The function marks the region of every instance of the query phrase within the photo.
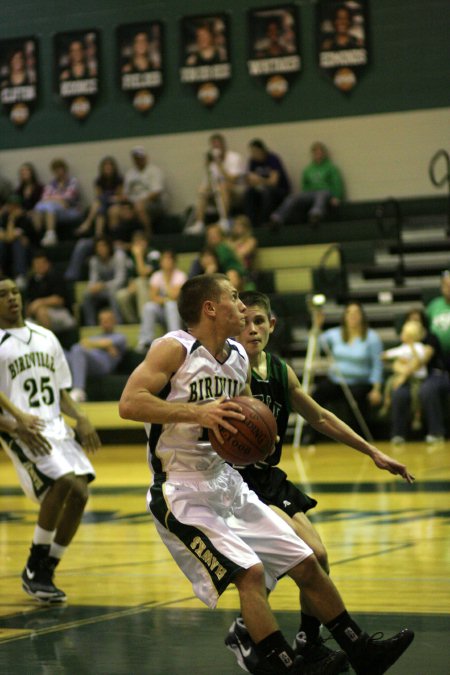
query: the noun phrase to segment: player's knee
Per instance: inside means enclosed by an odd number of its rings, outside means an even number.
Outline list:
[[[329,575],[330,570],[327,551],[322,543],[318,545],[314,546],[314,553],[321,568]]]
[[[265,579],[264,568],[262,564],[256,564],[249,568],[240,572],[236,577],[235,584],[238,590],[241,595],[247,592],[256,590],[261,591],[265,594]]]
[[[304,560],[291,570],[289,574],[296,582],[301,587],[314,587],[323,576],[324,572],[315,554],[313,554]]]
[[[69,496],[71,501],[81,507],[84,507],[88,500],[89,495],[88,488],[86,481],[78,477],[75,477],[74,481],[73,481]]]

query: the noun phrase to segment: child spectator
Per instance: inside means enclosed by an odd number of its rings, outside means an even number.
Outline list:
[[[393,374],[389,377],[385,385],[383,406],[380,411],[380,416],[385,416],[391,407],[392,393],[400,387],[405,386],[410,387],[411,403],[411,409],[413,420],[413,428],[420,427],[420,416],[419,391],[420,385],[427,376],[426,363],[430,355],[427,346],[421,342],[424,336],[424,329],[418,321],[407,321],[403,326],[401,333],[401,344],[396,347],[383,351],[381,357],[383,361],[392,361]],[[394,423],[392,441],[395,443],[405,439],[396,433],[396,426]]]

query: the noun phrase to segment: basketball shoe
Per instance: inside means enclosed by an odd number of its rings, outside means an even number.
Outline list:
[[[30,555],[21,576],[23,590],[32,597],[42,602],[55,603],[65,602],[67,598],[65,593],[54,585],[53,580],[54,572],[59,560],[48,555],[50,547],[48,546],[33,544],[30,551]]]
[[[354,644],[352,651],[349,655],[349,660],[357,675],[381,675],[387,671],[399,658],[412,642],[414,638],[414,632],[408,629],[403,629],[393,637],[383,640],[383,633],[377,633],[370,637],[367,633],[362,633]]]
[[[226,645],[235,655],[239,666],[244,670],[255,675],[274,675],[276,671],[258,655],[253,642],[241,617],[238,617],[231,626],[225,640]],[[329,650],[330,653],[325,655],[322,659],[308,662],[307,663],[301,655],[296,655],[294,663],[292,667],[289,671],[292,675],[337,675],[342,672],[342,668],[347,662],[346,655],[342,652],[338,651],[336,652]]]
[[[325,642],[320,635],[315,642],[308,642],[304,632],[299,632],[294,639],[293,645],[292,646],[295,654],[302,656],[306,664],[317,664],[321,662],[325,662],[331,656],[338,653],[343,655],[342,664],[340,673],[349,671],[349,666],[347,658],[344,652],[340,650],[334,651],[325,645]]]

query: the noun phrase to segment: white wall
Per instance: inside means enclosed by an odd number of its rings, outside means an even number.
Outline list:
[[[225,133],[229,147],[246,154],[248,140],[256,137],[261,138],[283,158],[294,184],[298,183],[300,171],[309,159],[309,147],[313,141],[320,140],[328,146],[335,161],[344,173],[349,200],[380,199],[388,196],[401,197],[434,196],[446,193],[431,186],[428,176],[428,164],[433,154],[443,146],[448,150],[450,116],[448,107],[426,110],[280,124],[228,129]],[[195,200],[196,190],[202,174],[204,153],[211,131],[135,138],[1,151],[0,156],[0,174],[16,183],[17,169],[23,161],[31,161],[37,168],[42,181],[49,179],[48,165],[52,158],[62,156],[68,161],[72,172],[80,179],[86,200],[90,198],[99,160],[106,154],[115,156],[124,172],[129,166],[129,150],[133,145],[142,144],[147,148],[153,161],[164,170],[171,196],[171,211],[180,213]]]

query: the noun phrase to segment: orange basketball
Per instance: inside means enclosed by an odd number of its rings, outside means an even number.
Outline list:
[[[243,396],[239,396],[230,399],[240,405],[245,416],[244,421],[233,419],[229,422],[238,430],[235,434],[221,427],[220,428],[224,443],[220,444],[213,431],[209,429],[209,439],[214,450],[225,460],[230,463],[240,465],[247,465],[264,460],[273,449],[277,434],[277,424],[272,412],[263,402],[255,398]]]

